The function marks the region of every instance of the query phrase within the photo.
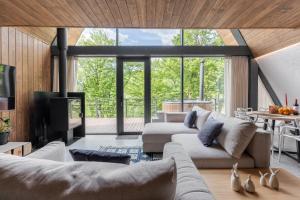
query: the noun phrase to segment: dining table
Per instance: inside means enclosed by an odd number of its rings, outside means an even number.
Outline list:
[[[255,121],[256,123],[257,119],[263,119],[265,123],[263,128],[266,130],[269,122],[271,121],[271,123],[270,127],[274,133],[275,129],[275,125],[276,121],[287,122],[293,123],[296,126],[297,123],[295,122],[300,121],[300,115],[291,115],[275,114],[271,113],[268,111],[250,111],[246,114],[250,117],[254,119],[254,123]],[[288,151],[283,151],[284,154],[300,163],[300,141],[296,141],[296,152]],[[299,131],[294,131],[293,134],[299,134]],[[273,146],[272,148],[277,149],[277,148]],[[296,158],[295,156],[296,153]]]

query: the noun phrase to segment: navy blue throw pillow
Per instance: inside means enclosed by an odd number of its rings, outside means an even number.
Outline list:
[[[199,130],[198,137],[203,144],[203,145],[207,146],[211,146],[212,145],[215,138],[220,134],[224,123],[221,122],[215,119],[211,118],[207,120],[200,131]]]
[[[197,118],[197,111],[191,111],[187,113],[184,120],[184,125],[189,128],[192,128],[193,127],[195,122]]]
[[[104,152],[93,150],[87,150],[73,149],[69,150],[69,151],[74,161],[92,161],[103,162],[120,163],[129,165],[131,157],[130,155],[124,154],[115,153],[109,152]]]

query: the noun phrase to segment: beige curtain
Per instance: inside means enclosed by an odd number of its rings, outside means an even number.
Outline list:
[[[70,92],[75,92],[77,88],[76,89],[77,77],[77,66],[78,62],[77,57],[68,57],[67,60],[67,91]],[[58,92],[59,90],[59,64],[58,57],[55,57],[54,60],[53,80],[53,92]]]
[[[241,107],[242,108],[247,108],[248,106],[248,69],[249,71],[248,64],[248,57],[244,56],[235,56],[231,57],[226,57],[225,60],[225,111],[227,116],[233,116],[236,109]]]

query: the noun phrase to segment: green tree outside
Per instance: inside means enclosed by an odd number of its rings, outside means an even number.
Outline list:
[[[95,57],[89,58],[78,58],[79,67],[78,68],[78,90],[86,92],[86,99],[87,107],[86,112],[88,117],[116,117],[116,58]],[[205,60],[205,74],[204,78],[205,82],[205,99],[209,100],[218,99],[217,109],[221,112],[224,108],[223,102],[224,96],[224,58],[218,57],[214,58],[210,57],[202,58],[195,57],[193,58],[184,58],[184,98],[194,100],[199,98],[199,70],[201,61]],[[162,109],[162,105],[164,101],[180,101],[181,95],[180,96],[181,85],[180,81],[181,65],[181,58],[151,58],[151,76],[152,114],[155,115],[155,112]],[[144,108],[143,101],[144,92],[143,89],[144,72],[140,63],[128,62],[124,68],[124,97],[127,104],[125,113],[129,117],[142,117]],[[224,45],[222,40],[218,35],[216,31],[210,30],[184,30],[184,45]],[[114,45],[115,41],[107,37],[105,33],[100,30],[95,30],[87,37],[82,37],[79,42],[79,45]],[[180,35],[176,35],[172,40],[174,45],[180,45]]]

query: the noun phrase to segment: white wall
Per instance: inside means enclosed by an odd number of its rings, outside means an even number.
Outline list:
[[[290,106],[294,102],[295,98],[300,99],[300,43],[296,44],[271,53],[267,54],[256,59],[261,69],[270,83],[273,89],[282,103],[284,104],[284,96],[287,92]]]

